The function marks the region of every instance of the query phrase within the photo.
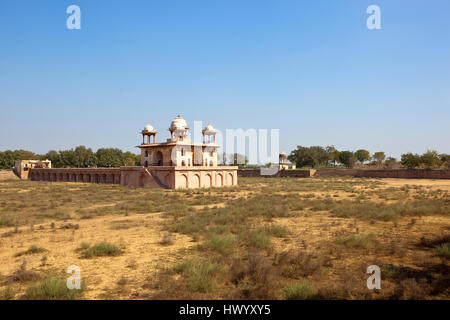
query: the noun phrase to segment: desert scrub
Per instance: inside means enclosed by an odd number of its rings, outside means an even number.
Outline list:
[[[438,253],[441,257],[448,258],[450,258],[450,243],[448,242],[446,243],[444,243],[439,246],[436,247],[436,249]]]
[[[348,248],[353,248],[357,249],[366,248],[372,247],[375,243],[376,242],[376,238],[374,234],[370,233],[371,234],[354,234],[347,237],[344,237],[338,238],[337,242],[347,247]]]
[[[0,227],[5,227],[14,226],[14,224],[12,220],[5,218],[0,217]]]
[[[188,281],[190,289],[195,292],[208,292],[214,289],[216,285],[216,282],[214,276],[223,269],[220,265],[206,258],[192,258],[184,261],[176,265],[173,270],[176,273],[181,274],[188,278]]]
[[[236,243],[238,238],[234,235],[222,235],[210,234],[207,238],[205,244],[200,247],[205,248],[222,254],[229,253],[232,249],[232,248]]]
[[[444,199],[428,199],[426,200],[419,200],[407,202],[399,202],[390,204],[369,202],[350,201],[346,200],[336,204],[334,208],[331,209],[331,213],[338,217],[353,217],[365,220],[381,220],[385,221],[396,220],[403,216],[416,216],[436,214],[437,215],[448,215],[450,211],[450,205],[448,201]]]
[[[262,230],[258,229],[259,230],[254,230],[241,235],[242,238],[247,245],[247,246],[252,247],[257,249],[270,250],[271,248],[271,238],[270,234],[267,233]]]
[[[121,254],[122,250],[117,246],[113,244],[106,242],[100,242],[90,247],[89,247],[83,251],[82,252],[83,257],[88,258],[96,257],[109,256],[116,256]]]
[[[280,294],[282,298],[282,299],[289,300],[301,300],[314,299],[316,296],[316,290],[313,285],[310,284],[305,282],[301,282],[303,283],[293,283],[289,285],[282,289]]]
[[[0,300],[12,300],[14,298],[15,294],[14,289],[13,291],[12,287],[9,286],[1,290],[0,291]]]
[[[47,252],[47,249],[40,247],[39,247],[35,245],[31,245],[27,250],[19,252],[15,254],[15,257],[17,257],[30,254],[35,254],[40,253]]]
[[[72,300],[80,297],[82,293],[82,289],[68,289],[67,286],[66,280],[58,277],[52,277],[44,280],[40,283],[36,285],[31,286],[26,289],[25,298],[29,300]]]
[[[272,236],[281,238],[286,237],[289,233],[288,229],[285,227],[278,225],[268,225],[270,226],[266,226],[260,229],[263,232],[268,234]]]

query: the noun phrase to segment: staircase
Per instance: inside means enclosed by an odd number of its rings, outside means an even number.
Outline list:
[[[171,189],[163,183],[156,174],[153,174],[152,171],[151,171],[144,167],[144,172],[145,170],[146,174],[150,175],[157,184],[162,188],[167,189]]]

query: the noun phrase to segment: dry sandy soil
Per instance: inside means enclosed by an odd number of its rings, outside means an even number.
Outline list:
[[[282,288],[293,283],[311,283],[324,299],[334,298],[355,299],[377,298],[412,299],[416,298],[449,299],[449,258],[438,254],[434,247],[445,243],[450,232],[450,212],[403,215],[393,219],[353,216],[341,216],[332,210],[339,201],[353,201],[357,198],[374,203],[414,202],[420,193],[422,199],[437,199],[448,205],[450,181],[443,180],[316,178],[310,179],[280,178],[247,178],[240,181],[240,186],[232,189],[175,192],[170,190],[130,190],[115,186],[96,185],[76,183],[53,183],[22,181],[0,182],[0,295],[3,289],[3,299],[24,299],[28,287],[37,285],[49,274],[66,279],[65,269],[71,265],[80,266],[84,288],[81,299],[213,298],[286,298]],[[289,210],[289,215],[275,214],[268,217],[256,212],[242,221],[251,230],[271,225],[282,228],[283,234],[269,237],[270,247],[248,239],[240,233],[233,231],[233,222],[218,222],[210,220],[202,230],[187,231],[186,226],[195,216],[217,212],[237,212],[236,217],[255,211],[254,207],[236,209],[233,205],[238,201],[266,195],[268,191],[273,195],[288,196],[283,203],[273,204],[278,210]],[[277,274],[278,279],[256,279],[249,273],[247,279],[256,294],[242,288],[244,279],[233,279],[234,262],[227,257],[241,257],[244,262],[251,247],[255,249],[268,266],[270,273]],[[199,288],[192,284],[196,271],[173,271],[174,266],[192,257],[199,257],[223,265],[224,272],[199,281],[215,281],[212,287]],[[401,268],[407,275],[393,276],[382,283],[385,294],[365,292],[365,266],[375,263]],[[284,272],[296,264],[311,263],[303,260],[284,265],[279,260],[280,254],[299,252],[310,255],[311,259],[321,264],[311,272]],[[123,251],[120,255],[85,258],[79,248],[83,242],[93,245],[103,241],[114,244]],[[39,280],[12,280],[12,275],[23,266],[42,275]],[[359,283],[357,288],[336,288],[331,284],[342,280],[350,271],[358,273],[347,287]],[[361,246],[346,242],[351,235],[375,236],[373,244],[364,238]],[[207,233],[221,225],[231,227],[212,239]],[[32,246],[44,248],[44,252],[16,256]],[[223,233],[233,237],[231,248],[221,237]],[[168,244],[160,244],[164,232],[170,232]],[[257,286],[259,280],[262,287],[275,280],[273,287],[262,289]],[[328,208],[316,207],[328,201],[334,203]],[[295,207],[309,199],[315,200],[304,207]],[[421,285],[423,278],[429,283]]]

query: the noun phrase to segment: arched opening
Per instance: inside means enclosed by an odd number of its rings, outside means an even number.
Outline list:
[[[209,164],[209,166],[213,166],[213,161],[211,160]]]
[[[90,174],[86,174],[85,176],[85,180],[83,181],[87,182],[91,182],[91,175]]]
[[[139,183],[138,181],[139,187],[144,187],[145,176],[142,172],[139,177]]]
[[[185,160],[182,160],[181,164],[182,166],[186,166],[186,164]]]
[[[66,182],[70,181],[70,176],[68,172],[67,174],[66,172],[64,181],[68,181]]]
[[[105,184],[106,182],[106,174],[103,174],[101,175],[101,179],[100,183],[101,183]]]
[[[219,186],[223,186],[223,178],[222,174],[219,173],[216,178],[217,182],[216,180],[216,185]]]
[[[234,186],[234,177],[232,173],[228,173],[228,185],[232,186],[233,184]]]
[[[184,188],[188,188],[188,180],[187,176],[183,174],[182,177],[182,181],[181,186]]]
[[[78,181],[79,182],[83,182],[83,174],[78,174],[77,182]]]
[[[146,160],[144,164],[145,167],[148,167],[148,161]]]
[[[158,166],[162,166],[163,164],[163,155],[161,151],[157,151],[154,156],[154,165]]]
[[[212,183],[212,178],[210,174],[206,174],[204,183],[204,187],[207,188],[211,187]]]
[[[70,181],[75,182],[76,182],[76,175],[77,174],[73,173],[72,172],[71,179]]]
[[[196,173],[193,177],[192,186],[190,187],[195,188],[200,188],[200,176],[197,174]]]
[[[94,174],[93,179],[93,183],[99,183],[99,175],[98,174]]]

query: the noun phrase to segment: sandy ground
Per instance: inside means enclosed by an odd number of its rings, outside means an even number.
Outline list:
[[[187,250],[197,244],[187,235],[173,234],[174,244],[165,246],[160,244],[164,219],[160,213],[138,214],[131,213],[127,216],[109,215],[84,219],[56,222],[55,229],[51,228],[50,222],[34,225],[33,230],[29,227],[19,227],[20,232],[7,237],[0,237],[0,279],[4,279],[18,270],[25,258],[27,265],[27,269],[42,272],[55,271],[61,274],[71,265],[80,266],[81,276],[86,285],[86,289],[83,295],[83,299],[137,299],[146,297],[152,291],[146,285],[157,273],[160,269],[173,264],[188,255]],[[274,219],[275,223],[288,227],[291,233],[287,239],[274,239],[275,251],[281,251],[291,248],[301,248],[306,242],[309,248],[322,245],[344,230],[348,230],[350,224],[354,223],[353,219],[340,218],[338,222],[326,212],[313,212],[299,217]],[[392,222],[377,221],[372,224],[367,221],[359,221],[353,228],[358,228],[362,232],[374,232],[378,239],[387,239],[387,244],[395,238],[414,244],[423,236],[436,236],[442,234],[443,230],[450,230],[450,218],[439,216],[418,217],[413,225],[409,225],[411,218],[404,219],[394,226]],[[78,249],[82,242],[94,244],[102,241],[111,242],[123,248],[123,254],[115,257],[82,258]],[[399,187],[406,184],[424,186],[433,189],[450,190],[450,180],[398,179],[382,179],[383,187]],[[27,249],[32,245],[45,248],[48,252],[18,257],[13,256],[19,252]],[[413,255],[415,248],[411,246],[402,260],[404,264],[414,264]],[[29,283],[15,283],[16,299],[21,297]],[[68,223],[79,224],[79,229],[60,229]],[[11,227],[1,229],[2,234],[15,230]],[[42,256],[47,256],[46,264],[42,265]],[[224,203],[207,206],[224,206]],[[119,286],[118,282],[127,283]]]
[[[76,265],[80,267],[82,280],[87,284],[83,297],[87,299],[100,299],[117,298],[133,296],[138,299],[141,294],[141,288],[144,282],[154,275],[159,268],[173,263],[182,257],[183,250],[193,245],[191,238],[183,235],[174,235],[174,243],[169,246],[164,246],[158,243],[161,239],[161,219],[160,214],[137,214],[125,217],[109,216],[70,222],[79,225],[79,230],[58,228],[67,223],[61,222],[57,223],[55,229],[51,229],[50,224],[43,224],[34,226],[34,231],[23,227],[21,232],[6,238],[0,238],[0,275],[5,276],[10,275],[18,269],[25,258],[27,262],[27,269],[36,271],[55,270],[62,273],[71,265]],[[83,258],[77,249],[82,241],[94,244],[101,241],[107,241],[118,245],[125,251],[122,255],[114,257],[99,257],[87,259]],[[14,257],[15,253],[28,249],[32,244],[44,248],[49,252],[18,257]],[[125,295],[116,293],[117,282],[125,277],[133,290]],[[41,258],[47,256],[46,266],[42,266]],[[19,287],[18,291],[24,291],[25,287]],[[14,229],[8,228],[1,231],[11,231]],[[39,226],[45,227],[42,231]]]

